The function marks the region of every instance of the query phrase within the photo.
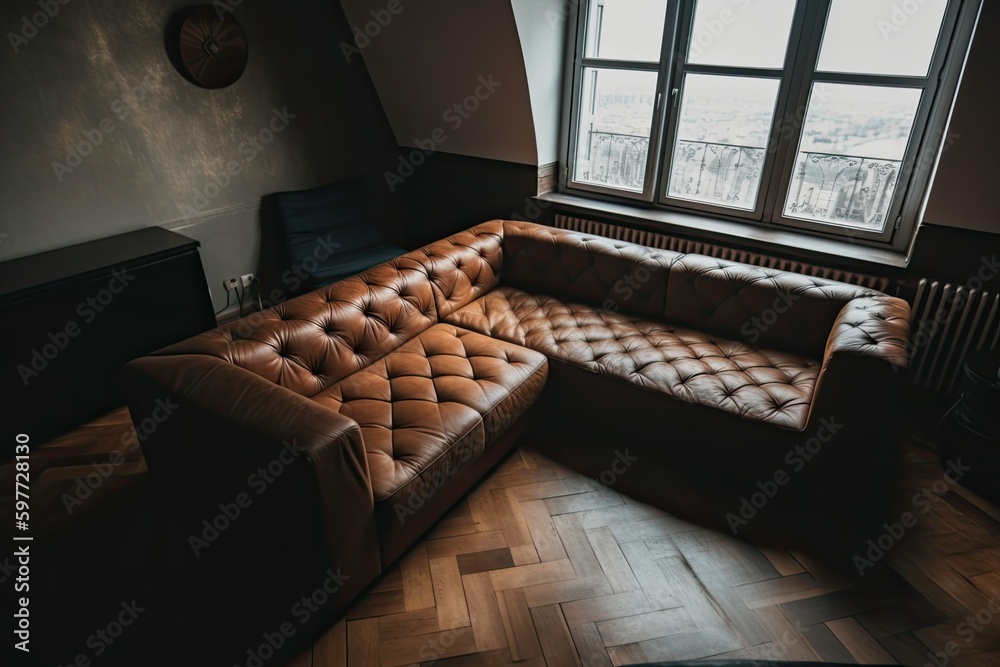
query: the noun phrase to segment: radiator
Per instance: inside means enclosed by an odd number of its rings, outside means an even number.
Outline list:
[[[1000,340],[1000,293],[962,287],[926,279],[920,280],[914,296],[911,283],[905,289],[902,282],[894,279],[835,269],[724,246],[679,238],[662,233],[636,229],[556,214],[554,226],[678,252],[701,254],[723,259],[845,282],[900,296],[911,296],[912,318],[910,349],[910,380],[915,386],[948,395],[954,391],[960,378],[963,363],[969,353],[982,348],[996,349]]]
[[[633,229],[613,224],[603,223],[556,214],[554,227],[603,236],[647,246],[679,252],[706,255],[721,259],[845,282],[889,293],[894,282],[888,278],[835,269],[718,245],[684,239],[657,232]]]
[[[919,282],[913,305],[913,326],[911,339],[910,362],[911,379],[917,386],[937,392],[948,394],[953,392],[959,379],[963,363],[969,353],[983,348],[996,349],[1000,340],[1000,294],[981,289],[975,289],[924,279]]]

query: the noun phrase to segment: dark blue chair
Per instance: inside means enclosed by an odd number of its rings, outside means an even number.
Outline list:
[[[378,219],[369,203],[374,199],[366,195],[366,184],[360,179],[348,179],[308,190],[275,193],[263,197],[261,203],[262,245],[258,269],[265,296],[269,296],[276,287],[288,296],[313,290],[347,277],[407,252],[405,248],[382,242]]]

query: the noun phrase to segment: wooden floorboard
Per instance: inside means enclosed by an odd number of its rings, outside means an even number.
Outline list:
[[[620,495],[525,448],[515,453],[431,531],[355,605],[348,615],[291,663],[291,667],[434,665],[445,667],[469,665],[614,665],[663,660],[728,658],[844,661],[848,663],[922,666],[954,641],[948,667],[1000,666],[1000,509],[959,486],[942,494],[918,524],[888,556],[892,570],[877,580],[851,579],[826,569],[807,553],[756,546],[686,522]],[[932,451],[908,449],[904,498],[932,485],[942,474]],[[978,615],[991,620],[971,629],[966,618]]]

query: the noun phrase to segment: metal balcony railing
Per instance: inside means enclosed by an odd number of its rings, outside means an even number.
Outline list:
[[[850,156],[813,152],[803,152],[799,154],[786,205],[786,214],[791,216],[879,229],[884,226],[901,167],[901,161],[857,156]]]
[[[901,161],[813,152],[801,152],[798,156],[785,207],[785,214],[794,217],[872,228],[883,228],[901,167]],[[757,199],[766,152],[765,148],[713,142],[678,140],[670,166],[668,196],[751,210]],[[626,189],[643,190],[650,140],[646,136],[608,132],[589,131],[586,155],[579,172],[579,180]]]
[[[697,141],[678,140],[671,168],[668,195],[723,205],[744,208],[752,208],[757,192],[765,149],[747,146]]]
[[[588,135],[587,152],[585,156],[585,164],[579,179],[584,181],[605,184],[614,187],[638,190],[643,190],[649,146],[649,137],[645,136],[607,132],[590,131]]]

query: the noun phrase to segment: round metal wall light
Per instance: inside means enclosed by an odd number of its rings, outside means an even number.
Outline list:
[[[170,21],[165,38],[168,53],[176,69],[188,80],[198,86],[209,89],[224,88],[236,82],[245,70],[248,60],[248,44],[246,34],[234,17],[232,11],[218,11],[214,6],[200,5],[182,10]]]

